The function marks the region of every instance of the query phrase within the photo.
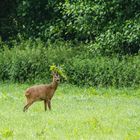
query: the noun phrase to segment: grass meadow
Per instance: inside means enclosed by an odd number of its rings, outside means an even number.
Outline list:
[[[140,89],[136,89],[124,88],[120,89],[108,88],[94,88],[78,87],[70,85],[60,85],[54,96],[52,100],[52,110],[44,112],[44,106],[43,102],[37,102],[32,105],[26,113],[22,111],[25,103],[24,90],[30,85],[24,84],[13,84],[7,83],[5,84],[0,84],[0,140],[6,139],[13,140],[140,140]]]

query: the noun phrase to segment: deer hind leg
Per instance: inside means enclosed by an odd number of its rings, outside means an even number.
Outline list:
[[[44,104],[45,112],[47,109],[47,102],[48,101],[44,100]]]
[[[27,99],[27,104],[24,106],[23,111],[23,112],[27,111],[27,110],[33,103],[33,101],[28,101]]]

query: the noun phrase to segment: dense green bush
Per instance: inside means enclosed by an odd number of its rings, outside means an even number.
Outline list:
[[[23,82],[27,81],[30,82],[43,81],[48,81],[50,78],[50,73],[49,69],[51,64],[55,63],[59,65],[60,64],[62,64],[67,61],[67,59],[71,58],[72,54],[72,50],[69,48],[67,48],[67,49],[62,46],[65,44],[61,43],[59,45],[57,48],[55,43],[52,47],[50,44],[48,48],[44,47],[45,43],[44,45],[40,40],[35,41],[29,40],[26,41],[21,42],[23,43],[17,44],[15,42],[14,46],[16,47],[9,49],[5,44],[1,50],[0,55],[0,80],[10,80],[16,82]]]
[[[79,85],[83,85],[100,86],[132,86],[139,85],[140,79],[140,67],[139,62],[140,64],[140,57],[138,56],[134,56],[136,57],[130,57],[122,58],[120,61],[118,58],[114,57],[111,58],[107,57],[95,57],[91,59],[86,59],[74,58],[72,59],[70,64],[67,65],[67,72],[69,76],[69,81],[72,83]]]
[[[135,86],[139,85],[140,77],[140,59],[139,55],[133,56],[117,57],[97,56],[99,55],[91,56],[84,49],[85,45],[78,46],[80,49],[84,50],[80,52],[78,48],[72,48],[72,44],[68,42],[65,43],[61,42],[57,42],[53,44],[46,44],[48,45],[46,48],[44,43],[39,40],[34,41],[30,40],[26,40],[19,44],[17,43],[14,44],[15,47],[10,49],[5,45],[3,47],[0,52],[0,81],[10,80],[16,82],[49,82],[51,77],[49,69],[50,65],[54,64],[59,65],[63,64],[68,78],[67,82],[78,85],[103,86]]]
[[[32,80],[39,79],[47,79],[48,74],[48,70],[47,70],[49,66],[48,65],[48,60],[46,55],[44,55],[44,53],[43,49],[27,48],[23,49],[19,48],[14,47],[16,48],[10,49],[12,50],[4,49],[4,50],[0,55],[4,57],[0,57],[1,71],[1,79],[6,80],[11,80],[15,82],[34,81]]]

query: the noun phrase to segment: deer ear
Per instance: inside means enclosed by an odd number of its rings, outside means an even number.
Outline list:
[[[59,76],[58,72],[54,73],[57,75],[55,76]]]
[[[51,74],[53,77],[55,74],[55,72],[53,70]]]

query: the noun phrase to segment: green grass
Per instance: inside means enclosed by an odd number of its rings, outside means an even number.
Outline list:
[[[29,86],[24,84],[10,84],[1,84],[0,87],[0,139],[29,140],[66,140],[140,140],[140,89],[115,89],[111,88],[105,89],[83,88],[85,87],[79,88],[75,86],[67,85],[61,85],[58,89],[52,101],[52,111],[44,112],[44,106],[43,102],[37,102],[31,106],[27,112],[23,113],[23,108],[25,100],[24,95],[24,90]]]

